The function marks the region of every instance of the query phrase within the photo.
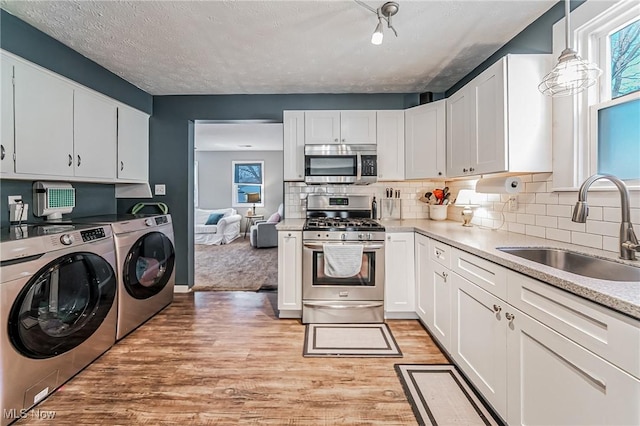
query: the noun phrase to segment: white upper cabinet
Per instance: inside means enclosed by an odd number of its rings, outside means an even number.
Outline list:
[[[377,138],[378,180],[382,181],[387,180],[395,181],[404,180],[405,171],[404,158],[405,133],[404,114],[404,110],[383,110],[377,112]]]
[[[304,111],[283,111],[283,127],[284,131],[283,138],[284,181],[304,181]]]
[[[446,162],[446,100],[441,100],[405,110],[405,179],[441,178],[445,176]]]
[[[75,176],[115,179],[116,175],[117,125],[117,109],[114,103],[105,98],[77,88],[74,92],[74,148]]]
[[[447,101],[447,176],[451,177],[499,172],[551,172],[551,100],[539,92],[537,86],[549,68],[549,55],[507,55],[495,63],[450,97]]]
[[[149,125],[148,123],[149,115],[132,108],[124,106],[118,106],[117,154],[117,176],[119,180],[148,181],[148,164],[149,150],[148,146],[149,134]]]
[[[14,96],[16,172],[36,175],[73,176],[74,166],[73,133],[73,86],[55,75],[45,72],[23,63],[17,62],[14,69],[15,92]]]
[[[13,72],[14,64],[7,56],[1,55],[1,74],[0,99],[1,103],[0,107],[1,117],[0,164],[0,172],[5,177],[14,173],[14,162],[13,158],[14,152],[14,120],[13,97]]]
[[[353,110],[351,111],[305,111],[305,144],[375,144],[377,139],[376,136],[376,110]]]

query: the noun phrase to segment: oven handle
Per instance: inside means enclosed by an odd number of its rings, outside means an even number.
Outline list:
[[[383,306],[383,302],[377,302],[369,303],[354,305],[346,304],[348,305],[334,304],[329,304],[325,302],[303,302],[303,305],[313,307],[319,308],[342,309],[350,309],[354,308],[361,309],[377,307]]]
[[[357,165],[356,178],[356,182],[360,182],[362,177],[362,160],[361,155],[358,151],[357,156]]]
[[[363,245],[363,250],[378,250],[384,248],[384,244],[361,244]],[[324,244],[322,243],[310,243],[306,242],[302,244],[305,248],[316,249],[323,249]],[[338,243],[332,242],[331,244],[349,245],[360,244],[362,243],[355,242],[353,243]]]

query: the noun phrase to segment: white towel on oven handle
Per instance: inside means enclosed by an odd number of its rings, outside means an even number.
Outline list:
[[[328,244],[323,244],[324,260],[324,271],[325,275],[335,278],[345,278],[354,276],[358,274],[361,268],[363,251],[363,245],[359,244],[351,244],[347,245],[339,244]]]

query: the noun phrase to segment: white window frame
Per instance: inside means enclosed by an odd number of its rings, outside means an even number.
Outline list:
[[[252,207],[255,205],[257,207],[264,207],[265,193],[265,187],[264,183],[265,179],[265,174],[264,161],[260,160],[232,160],[231,175],[232,189],[231,198],[232,207],[242,208],[240,207]],[[261,164],[262,176],[262,182],[259,184],[255,184],[235,183],[235,170],[237,164],[250,164],[252,163]],[[237,191],[237,187],[240,185],[244,185],[259,186],[261,189],[261,203],[241,203],[237,201],[236,197]]]
[[[603,76],[597,84],[574,96],[552,99],[553,113],[553,191],[577,191],[583,181],[588,177],[597,172],[597,124],[593,120],[598,118],[595,112],[607,104],[610,98],[610,81],[603,83]],[[601,40],[611,33],[613,28],[621,28],[640,13],[640,9],[634,0],[625,0],[603,1],[589,0],[571,13],[571,25],[573,46],[584,59],[605,66],[608,59],[608,47]],[[564,34],[565,22],[564,17],[553,26],[553,54],[556,59],[566,46]],[[602,190],[618,190],[608,181],[599,181],[591,188]],[[627,182],[628,190],[640,190],[640,181]],[[632,93],[619,99],[630,100]]]

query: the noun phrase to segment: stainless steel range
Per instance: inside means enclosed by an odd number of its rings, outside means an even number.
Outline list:
[[[382,322],[384,318],[385,234],[384,227],[371,218],[370,197],[365,195],[322,195],[310,194],[307,199],[307,218],[303,231],[303,323],[367,323]]]

